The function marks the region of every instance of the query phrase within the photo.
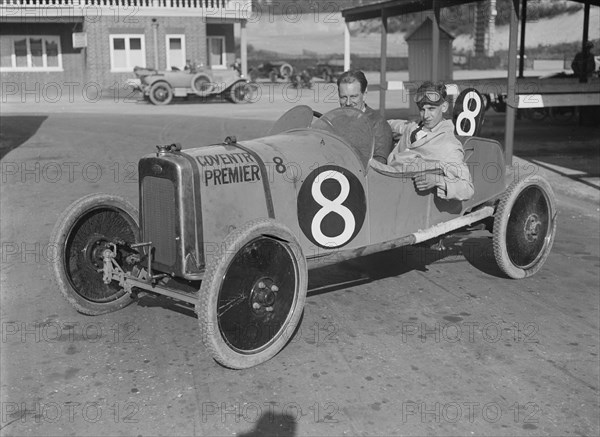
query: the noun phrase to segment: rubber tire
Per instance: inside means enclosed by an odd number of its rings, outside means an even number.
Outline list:
[[[290,64],[286,63],[284,63],[284,64],[280,66],[279,73],[281,77],[285,80],[289,80],[293,74],[294,73],[294,69],[293,68]]]
[[[254,101],[252,97],[250,98],[246,97],[254,92],[254,85],[249,83],[243,82],[237,82],[230,87],[228,95],[229,100],[236,104],[253,102]],[[240,95],[241,92],[244,95]]]
[[[151,87],[149,93],[149,98],[151,102],[155,105],[166,105],[170,104],[173,99],[174,94],[172,88],[168,83],[163,81],[159,81],[154,83]],[[158,99],[155,94],[159,89],[164,89],[166,93],[166,97],[162,100]]]
[[[491,98],[489,94],[481,94],[483,102],[484,111],[488,111],[491,106]]]
[[[515,279],[520,279],[531,276],[540,270],[548,256],[552,247],[556,232],[557,222],[556,198],[550,185],[546,180],[538,176],[532,176],[513,182],[504,193],[494,215],[493,234],[493,246],[495,259],[501,270],[509,277]],[[549,220],[547,231],[544,236],[545,242],[533,261],[525,266],[516,265],[511,259],[509,254],[507,240],[510,236],[507,229],[513,208],[521,193],[529,187],[537,187],[544,196],[548,210]]]
[[[202,341],[213,358],[222,365],[234,369],[240,369],[249,368],[260,364],[272,358],[287,344],[299,321],[304,307],[308,283],[307,264],[297,239],[285,226],[271,219],[260,219],[249,222],[241,228],[233,230],[219,247],[219,251],[209,263],[200,290],[200,300],[196,307],[199,322]],[[297,266],[296,279],[295,300],[284,324],[277,334],[273,336],[276,340],[270,345],[254,354],[243,354],[236,351],[229,346],[218,329],[219,324],[217,314],[219,294],[222,282],[231,263],[241,248],[254,239],[263,236],[271,237],[288,248]]]
[[[191,79],[191,87],[195,94],[201,97],[207,96],[213,93],[215,88],[215,85],[207,74],[203,73],[198,73]]]
[[[130,294],[125,294],[116,300],[106,303],[96,303],[84,298],[72,286],[67,275],[64,249],[71,231],[88,213],[94,210],[108,207],[128,216],[128,220],[135,228],[136,242],[139,242],[140,235],[139,228],[139,215],[137,209],[130,203],[119,196],[99,193],[95,193],[83,197],[71,204],[59,217],[50,237],[50,247],[54,248],[50,269],[61,294],[78,312],[90,315],[98,315],[115,311],[128,305],[134,301]]]

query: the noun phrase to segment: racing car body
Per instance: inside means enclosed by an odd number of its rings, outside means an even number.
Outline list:
[[[523,278],[539,271],[550,251],[556,228],[555,198],[547,181],[537,177],[507,182],[502,148],[498,142],[475,137],[463,138],[466,159],[473,176],[475,195],[469,201],[442,200],[432,192],[416,192],[412,179],[414,172],[385,171],[371,164],[373,137],[365,114],[352,108],[339,108],[321,115],[302,105],[281,116],[266,137],[240,142],[229,136],[222,143],[182,150],[178,145],[160,146],[157,153],[143,157],[139,163],[139,210],[117,196],[94,194],[74,202],[58,221],[50,241],[60,249],[52,267],[62,294],[81,312],[95,315],[125,307],[141,289],[195,305],[204,344],[217,361],[231,368],[247,368],[268,360],[286,345],[300,318],[307,294],[307,269],[401,246],[415,244],[493,218],[494,252],[500,268],[511,278]]]
[[[157,70],[135,67],[134,72],[138,78],[129,82],[133,87],[141,92],[144,98],[156,105],[166,105],[172,102],[174,97],[185,97],[192,95],[203,97],[216,96],[221,96],[234,103],[253,102],[253,96],[255,92],[254,85],[247,80],[240,77],[236,70],[217,70],[198,68],[192,68],[188,70],[157,71]]]

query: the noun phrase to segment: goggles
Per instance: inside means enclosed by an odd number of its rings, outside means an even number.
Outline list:
[[[414,100],[417,104],[426,103],[436,104],[440,104],[446,100],[443,97],[439,92],[435,91],[427,90],[429,91],[422,91],[415,94]]]

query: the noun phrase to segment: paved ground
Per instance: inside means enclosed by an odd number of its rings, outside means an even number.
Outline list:
[[[48,271],[48,237],[59,213],[73,200],[91,192],[116,192],[137,203],[136,160],[159,144],[179,141],[186,147],[218,141],[231,134],[247,139],[265,132],[277,115],[297,102],[278,97],[250,105],[184,103],[163,108],[125,102],[8,104],[2,107],[1,264],[1,435],[236,435],[240,436],[355,435],[599,435],[599,288],[600,249],[598,188],[598,128],[517,121],[516,155],[551,180],[559,199],[559,226],[554,248],[541,272],[528,280],[514,281],[503,278],[493,260],[489,235],[483,231],[453,236],[442,254],[423,248],[396,250],[311,272],[309,296],[302,323],[293,341],[274,359],[256,368],[235,372],[216,365],[198,342],[199,328],[192,310],[163,299],[147,297],[121,311],[94,318],[76,313],[59,295]],[[484,134],[502,139],[503,127],[501,116],[491,113]],[[298,99],[322,111],[336,104],[307,94]],[[377,95],[369,95],[369,102],[377,103]]]

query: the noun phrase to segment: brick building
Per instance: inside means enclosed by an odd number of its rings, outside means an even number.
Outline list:
[[[241,57],[243,73],[246,69],[246,22],[251,12],[251,0],[1,0],[0,5],[0,75],[3,95],[23,91],[34,93],[52,84],[54,96],[57,87],[62,92],[79,92],[78,88],[90,91],[126,89],[126,80],[134,77],[133,69],[136,65],[161,69],[184,68],[187,59],[198,62],[215,70],[230,68],[236,57]],[[239,26],[238,31],[241,38],[241,53],[235,53],[234,26]]]

